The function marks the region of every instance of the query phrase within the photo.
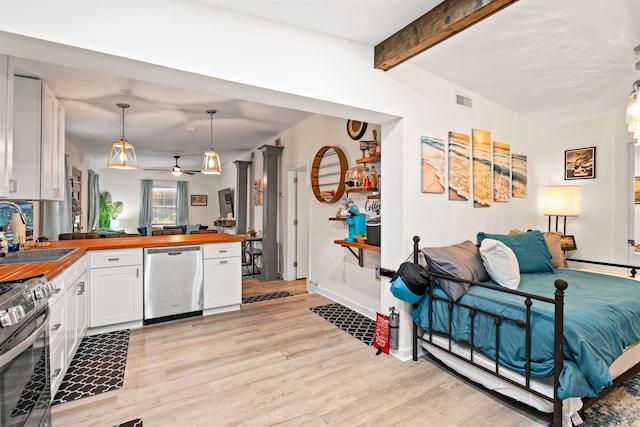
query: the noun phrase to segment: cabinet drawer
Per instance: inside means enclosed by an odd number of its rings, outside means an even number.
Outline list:
[[[143,255],[142,249],[124,249],[122,250],[114,250],[96,251],[90,253],[90,268],[116,267],[134,265],[142,265]]]
[[[49,325],[49,329],[50,345],[52,348],[64,340],[65,324],[65,306],[64,299],[60,299],[50,306],[51,314],[51,319]]]
[[[229,243],[225,243],[211,244],[203,245],[204,252],[203,253],[203,257],[206,259],[216,258],[231,257],[237,257],[241,256],[241,242],[231,242]]]
[[[71,280],[74,281],[82,274],[86,272],[87,266],[87,261],[86,256],[84,256],[78,260],[70,267],[71,273]]]
[[[50,379],[52,396],[54,396],[58,389],[62,381],[66,371],[66,353],[64,343],[61,343],[56,346],[51,346],[50,357]]]

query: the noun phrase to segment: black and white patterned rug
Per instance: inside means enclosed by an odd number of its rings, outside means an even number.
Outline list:
[[[131,420],[127,422],[113,426],[114,427],[142,427],[143,425],[142,419],[138,418],[138,419]]]
[[[60,404],[121,388],[123,384],[130,332],[129,329],[120,331],[85,337],[82,341],[75,355],[59,389],[52,401],[52,405]]]
[[[333,303],[326,305],[311,307],[310,310],[319,315],[341,329],[368,345],[372,345],[373,343],[375,328],[375,321],[338,303]]]
[[[283,292],[278,292],[244,297],[241,303],[246,304],[264,301],[282,298],[294,296],[290,292],[286,291],[281,291]]]

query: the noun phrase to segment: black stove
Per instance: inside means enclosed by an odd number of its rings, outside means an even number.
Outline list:
[[[50,388],[49,337],[48,331],[51,314],[48,305],[48,300],[54,290],[44,274],[19,280],[0,282],[0,426],[38,427],[51,425],[50,406],[51,397]]]
[[[39,309],[46,305],[49,297],[51,296],[53,290],[52,285],[48,282],[45,274],[11,281],[0,282],[0,345],[2,345],[21,325],[29,320],[35,313]]]

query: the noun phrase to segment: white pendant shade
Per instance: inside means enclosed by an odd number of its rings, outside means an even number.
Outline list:
[[[129,143],[126,139],[120,139],[120,140],[112,144],[109,160],[107,166],[112,168],[127,169],[137,169],[138,167],[136,155],[134,146]]]
[[[138,169],[138,164],[134,146],[125,139],[124,122],[124,112],[126,108],[130,108],[128,104],[117,104],[118,107],[122,109],[122,136],[119,141],[112,144],[107,167],[122,169]]]

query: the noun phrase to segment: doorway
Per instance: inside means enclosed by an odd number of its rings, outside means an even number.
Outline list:
[[[287,182],[288,206],[287,241],[289,250],[284,270],[286,280],[293,280],[306,278],[308,276],[309,256],[309,201],[307,164],[299,165],[288,171],[287,178]]]

